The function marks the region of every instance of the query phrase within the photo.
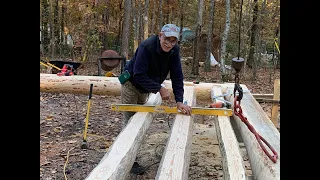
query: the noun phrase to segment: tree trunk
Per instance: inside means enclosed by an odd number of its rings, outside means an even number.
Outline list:
[[[64,30],[65,25],[66,26],[65,22],[66,6],[66,2],[67,1],[63,2],[61,10],[61,15],[60,30],[61,31],[60,44],[62,45],[60,49],[60,54],[63,55],[65,54],[65,51],[64,50],[67,45],[67,41],[66,39],[67,35]]]
[[[57,93],[85,94],[89,93],[90,84],[94,85],[92,94],[103,95],[120,96],[121,85],[117,77],[92,76],[82,76],[78,75],[70,76],[58,76],[55,74],[48,74],[40,73],[40,92]],[[205,83],[195,84],[192,82],[185,81],[184,84],[186,86],[195,86],[197,96],[197,100],[206,102],[211,102],[211,98],[210,94],[212,86],[220,84],[210,83]],[[164,83],[171,95],[174,98],[172,90],[171,80],[165,80]]]
[[[101,19],[103,23],[103,32],[100,33],[100,40],[102,43],[101,52],[99,53],[101,53],[105,50],[107,49],[107,33],[105,32],[108,32],[109,15],[109,9],[110,8],[106,7],[103,12],[102,17],[101,15]]]
[[[61,28],[61,27],[59,28],[58,20],[59,18],[58,11],[59,13],[59,8],[58,1],[60,0],[55,0],[54,10],[53,19],[54,25],[53,23],[54,29],[54,36],[55,44],[54,42],[55,46],[55,54],[59,54],[58,53],[61,47],[61,42],[59,37],[63,34],[60,34],[64,31],[60,32],[59,32]]]
[[[165,11],[165,20],[166,24],[169,24],[170,23],[169,18],[170,11],[168,10],[170,9],[169,4],[169,0],[166,1],[166,5],[165,8],[166,6]]]
[[[206,54],[205,69],[204,67],[205,72],[209,72],[211,70],[210,61],[211,61],[210,59],[210,55],[212,48],[211,49],[212,45],[212,35],[213,27],[214,11],[214,0],[210,0],[210,8],[209,19],[208,28],[207,35],[208,33],[207,39],[207,43]]]
[[[149,35],[148,31],[149,32],[148,26],[149,28],[148,18],[149,2],[149,0],[145,0],[144,15],[144,39],[147,39]]]
[[[221,46],[221,50],[220,67],[222,76],[222,80],[224,83],[226,74],[225,68],[225,64],[226,50],[226,46],[229,32],[230,26],[230,0],[226,0],[226,20],[225,27],[222,38]]]
[[[134,43],[133,52],[134,54],[137,48],[138,48],[139,40],[139,24],[140,20],[137,9],[136,5],[135,0],[132,0],[132,11],[133,21],[132,25],[133,23],[134,39]]]
[[[257,24],[258,7],[258,0],[254,0],[254,7],[253,14],[252,25],[253,23],[251,30],[251,37],[250,48],[249,55],[247,63],[247,65],[251,70],[254,66],[255,57],[254,59],[255,50],[256,40],[257,27],[258,29]]]
[[[159,15],[159,30],[160,32],[163,25],[163,12],[162,14],[163,6],[163,0],[159,0],[159,12],[160,10]]]
[[[44,55],[48,53],[49,49],[49,40],[50,42],[48,29],[49,17],[50,13],[49,12],[49,8],[48,1],[46,0],[42,0],[42,20],[41,33],[41,37],[42,41],[41,41]]]
[[[199,47],[201,35],[202,26],[203,10],[204,2],[203,0],[199,0],[198,3],[198,9],[197,24],[196,33],[196,37],[194,45],[193,59],[192,68],[192,74],[195,75],[199,75]]]
[[[122,44],[121,45],[122,41],[122,40],[120,42],[120,39],[122,39],[122,36],[123,29],[120,29],[124,27],[120,24],[123,24],[123,20],[124,16],[123,17],[122,13],[119,13],[122,15],[119,15],[118,28],[118,33],[116,45],[119,45],[121,48]],[[121,11],[122,7],[122,0],[119,5],[119,8]],[[116,47],[116,51],[118,51],[118,47]]]
[[[182,41],[183,26],[184,14],[184,0],[180,0],[180,29],[179,40],[180,45]]]
[[[43,22],[42,13],[42,1],[40,0],[40,58],[42,54],[43,56],[43,52],[42,37],[41,33],[42,29],[42,20]]]
[[[139,45],[144,39],[144,22],[143,7],[143,2],[140,1],[140,0],[138,2],[140,3],[138,4],[139,10],[139,19],[140,17],[139,26],[140,26],[139,29]]]
[[[51,58],[54,58],[55,56],[55,43],[54,28],[54,15],[53,11],[54,13],[53,4],[53,0],[50,0],[50,32],[51,38],[50,36],[51,41],[50,39],[51,51]]]
[[[128,51],[129,43],[128,45],[129,28],[130,22],[129,24],[131,9],[131,0],[125,0],[124,3],[124,11],[123,28],[122,36],[121,51],[122,55],[127,59],[128,59]]]
[[[156,2],[158,1],[152,1],[153,3],[152,16],[151,25],[151,29],[150,33],[153,34],[155,34],[159,31],[155,31],[156,19],[156,13],[155,15],[156,9]]]

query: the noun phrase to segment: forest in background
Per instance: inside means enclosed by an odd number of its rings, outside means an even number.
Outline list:
[[[231,59],[235,57],[243,57],[245,61],[245,70],[252,73],[253,80],[258,68],[280,69],[280,2],[275,0],[238,0],[234,1],[208,0],[160,0],[156,1],[142,0],[40,0],[40,58],[53,59],[70,59],[74,61],[85,62],[89,61],[95,62],[100,54],[107,49],[115,50],[128,59],[132,56],[139,43],[151,35],[158,34],[163,24],[173,23],[180,27],[181,37],[185,28],[191,37],[179,42],[182,57],[192,57],[190,74],[199,75],[198,62],[204,62],[204,71],[210,71],[210,51],[220,64],[221,73],[226,74],[225,64],[231,64]]]

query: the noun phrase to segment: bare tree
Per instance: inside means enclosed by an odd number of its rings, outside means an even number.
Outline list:
[[[251,69],[253,68],[254,64],[254,57],[256,41],[256,37],[258,28],[257,24],[258,8],[258,0],[254,0],[253,18],[252,20],[251,35],[250,48],[249,55],[247,63],[247,66]]]
[[[148,16],[149,4],[149,0],[145,0],[144,15],[144,39],[147,39],[149,34],[148,33],[148,26],[149,28],[148,23]]]
[[[277,5],[276,4],[275,11],[275,12],[272,18],[273,20],[274,18],[274,39],[275,43],[274,44],[274,48],[275,50],[273,52],[273,61],[275,58],[274,59],[275,55],[275,51],[276,53],[277,51],[279,56],[274,63],[275,66],[274,67],[279,69],[280,67],[280,53],[277,48],[281,49],[280,48],[280,19],[278,18],[279,14],[279,7],[281,6]],[[277,43],[278,47],[276,47],[276,43]]]
[[[54,28],[54,15],[53,11],[54,13],[53,4],[53,0],[50,0],[50,33],[51,37],[50,37],[51,53],[51,54],[52,59],[55,55],[55,43]]]
[[[222,78],[223,82],[225,79],[226,74],[225,65],[226,49],[226,45],[230,28],[230,0],[226,0],[226,19],[225,28],[222,36],[221,49],[220,66]]]
[[[184,14],[184,0],[180,0],[180,30],[179,39],[180,39],[179,43],[181,43],[183,30],[183,26]]]
[[[139,25],[140,26],[139,29],[139,45],[144,39],[144,17],[143,13],[144,15],[143,10],[143,2],[140,1],[142,0],[138,0],[138,9],[140,21],[138,22],[140,22]]]
[[[151,34],[155,34],[155,30],[156,18],[156,13],[155,15],[156,9],[156,2],[158,1],[152,1],[153,3],[152,15],[151,24],[151,28],[150,32]]]
[[[204,5],[203,0],[199,0],[198,3],[198,10],[197,23],[196,34],[196,38],[194,40],[193,60],[192,67],[192,72],[190,72],[194,75],[198,75],[199,73],[199,46],[201,33],[202,25],[203,6]]]
[[[54,41],[55,48],[55,52],[53,53],[57,54],[59,49],[60,41],[61,43],[60,39],[61,31],[60,33],[61,28],[59,28],[59,24],[58,23],[59,18],[58,11],[59,13],[59,8],[58,1],[60,0],[55,0],[55,2],[53,10],[53,21],[54,25],[53,23],[54,29],[54,37],[55,43]]]
[[[67,42],[66,41],[66,34],[64,33],[65,21],[66,7],[66,3],[64,0],[62,3],[61,14],[60,29],[61,34],[60,39],[60,43],[63,45],[61,49],[60,47],[60,54],[63,54],[64,47],[65,47]]]
[[[125,0],[124,3],[124,15],[123,24],[122,39],[121,52],[123,56],[127,59],[128,59],[128,44],[129,28],[130,22],[129,24],[131,9],[131,0]]]
[[[163,0],[159,0],[159,30],[160,32],[163,25],[163,15],[162,11],[163,7]]]
[[[132,8],[133,24],[134,40],[133,39],[134,43],[133,51],[134,51],[138,48],[139,36],[139,23],[140,19],[138,14],[137,9],[135,5],[135,0],[132,0]]]
[[[211,67],[210,69],[210,56],[212,44],[212,35],[213,27],[214,11],[214,0],[210,0],[210,12],[209,17],[208,30],[207,35],[208,33],[207,39],[207,43],[206,54],[205,69],[204,67],[205,72],[206,72],[210,71]]]
[[[49,17],[50,13],[49,5],[47,0],[42,0],[42,19],[41,34],[42,42],[43,54],[47,54],[49,51],[50,36],[48,27],[49,25],[50,15]]]
[[[102,42],[101,51],[100,53],[107,48],[107,33],[105,32],[108,32],[108,27],[110,12],[110,7],[106,6],[103,11],[103,14],[101,16],[101,20],[103,23],[103,30],[100,34],[100,41]],[[106,4],[107,2],[107,0],[103,0],[106,1],[101,4]]]
[[[166,5],[165,8],[166,6],[165,11],[165,16],[166,22],[165,20],[166,24],[169,24],[170,22],[169,18],[170,10],[170,4],[169,0],[166,1]]]

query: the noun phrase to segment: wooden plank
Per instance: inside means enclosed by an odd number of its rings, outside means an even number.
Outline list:
[[[275,126],[276,128],[277,126],[278,120],[279,108],[279,104],[277,103],[273,103],[272,107],[271,116],[271,120]],[[280,79],[275,79],[274,84],[274,95],[273,99],[281,101],[280,100]]]
[[[260,105],[250,93],[244,93],[241,103],[242,113],[246,117],[248,121],[254,128],[274,149],[277,153],[279,158],[278,158],[276,163],[269,159],[258,143],[254,135],[248,128],[246,124],[242,122],[240,118],[234,114],[234,119],[239,129],[242,138],[247,150],[250,163],[254,179],[261,180],[280,180],[280,134]],[[233,92],[234,88],[234,83],[226,83],[224,86],[227,92]],[[245,90],[249,89],[245,85],[241,84],[242,89]],[[233,96],[230,96],[228,100],[233,102]],[[265,145],[266,149],[271,153],[270,149]]]
[[[189,116],[177,114],[172,127],[170,136],[169,138],[164,152],[158,169],[157,174],[155,180],[165,180],[171,179],[180,180],[188,180],[189,164],[191,152],[191,144],[193,132],[193,121],[194,115]],[[196,94],[193,86],[184,86],[184,100],[188,100],[188,105],[193,106],[196,104]]]
[[[137,152],[140,146],[148,128],[153,120],[153,113],[142,112],[138,112],[130,119],[127,125],[121,132],[108,150],[106,154],[101,160],[97,166],[91,172],[86,179],[89,180],[124,180],[129,174],[137,154]],[[161,104],[162,101],[159,93],[155,94],[151,93],[151,94],[146,105],[157,104]]]
[[[242,157],[237,139],[232,127],[230,120],[230,117],[224,116],[215,116],[214,121],[218,139],[220,149],[222,156],[223,168],[224,176],[224,180],[246,180],[245,168]],[[213,86],[211,94],[217,96],[222,95],[221,88],[216,86]],[[221,100],[216,99],[212,101],[215,102],[221,102]]]

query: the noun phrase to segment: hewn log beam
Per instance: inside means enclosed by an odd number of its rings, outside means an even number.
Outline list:
[[[141,112],[137,112],[129,121],[127,125],[121,132],[108,150],[106,154],[101,160],[97,166],[91,172],[86,179],[89,180],[122,180],[126,179],[128,175],[136,157],[138,149],[141,145],[143,139],[153,119],[153,113]],[[146,105],[160,105],[162,101],[159,93],[155,94],[151,94]]]
[[[226,116],[215,116],[214,121],[218,139],[220,149],[222,156],[223,167],[224,177],[225,180],[246,180],[245,169],[238,142],[230,121],[230,117]],[[211,94],[217,96],[222,95],[221,88],[222,87],[213,86]],[[221,102],[221,100],[215,99],[212,100],[215,102]]]
[[[90,84],[93,84],[93,94],[100,95],[109,95],[120,96],[120,92],[121,86],[117,77],[92,76],[82,76],[78,75],[70,76],[58,76],[55,74],[48,74],[40,73],[40,92],[59,93],[84,94],[88,94],[89,92]],[[207,101],[205,102],[211,101],[210,96],[211,89],[213,85],[220,85],[215,83],[205,83],[193,84],[193,82],[189,82],[185,81],[184,84],[186,86],[194,86],[198,102],[199,101]],[[173,97],[171,82],[171,80],[165,80],[164,84],[165,84],[172,96]]]
[[[193,119],[194,115],[189,116],[177,114],[172,127],[169,139],[164,152],[158,169],[157,174],[155,180],[165,180],[172,179],[183,180],[187,180],[188,178],[189,167],[191,150],[191,143],[193,132]],[[196,98],[193,86],[185,86],[184,98],[185,98],[190,106],[196,106]]]
[[[248,155],[251,167],[253,173],[254,179],[261,180],[280,180],[280,134],[260,105],[250,93],[244,93],[240,104],[241,106],[243,115],[247,118],[248,121],[254,128],[274,149],[278,154],[279,158],[278,158],[276,163],[269,159],[258,143],[254,135],[248,128],[246,124],[242,122],[240,118],[234,114],[233,116],[236,123],[238,127],[245,145]],[[226,83],[224,86],[227,92],[233,92],[234,88],[234,84],[230,83]],[[244,91],[248,90],[246,86],[242,84],[241,86]],[[229,96],[229,101],[233,102],[233,96]],[[265,145],[266,149],[272,154],[269,148]]]

